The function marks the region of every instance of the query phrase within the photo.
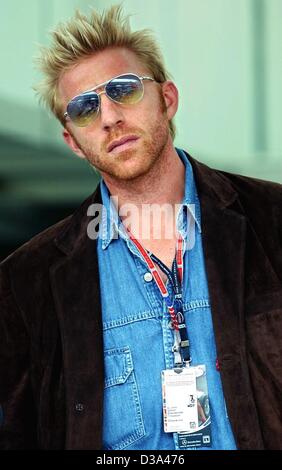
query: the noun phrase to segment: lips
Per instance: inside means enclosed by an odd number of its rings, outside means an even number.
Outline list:
[[[118,140],[113,141],[108,147],[108,152],[110,152],[115,148],[127,142],[137,140],[138,138],[139,137],[133,135],[131,136],[126,136]]]

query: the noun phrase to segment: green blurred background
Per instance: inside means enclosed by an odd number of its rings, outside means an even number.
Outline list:
[[[175,145],[186,149],[196,158],[214,167],[260,178],[282,182],[282,88],[282,0],[173,0],[123,0],[125,12],[132,14],[131,23],[133,29],[152,28],[162,48],[167,65],[180,92],[180,107],[176,118],[177,134]],[[117,2],[108,0],[10,0],[1,0],[0,35],[1,76],[0,81],[0,139],[1,143],[0,172],[0,259],[4,257],[35,234],[69,214],[94,190],[97,183],[97,175],[87,164],[72,154],[65,146],[61,137],[61,127],[49,113],[40,107],[31,88],[39,77],[33,66],[38,44],[49,44],[48,32],[60,21],[68,19],[77,7],[87,14],[91,6],[101,10]]]

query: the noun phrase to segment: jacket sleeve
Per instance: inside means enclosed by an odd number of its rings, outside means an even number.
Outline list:
[[[22,315],[14,299],[11,291],[8,273],[5,264],[0,264],[0,449],[32,449],[36,448],[36,415],[30,379],[30,346],[29,335]]]

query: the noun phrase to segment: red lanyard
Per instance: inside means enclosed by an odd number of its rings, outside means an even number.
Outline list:
[[[150,256],[142,245],[131,233],[127,228],[127,230],[130,238],[146,263],[160,291],[162,296],[165,300],[172,322],[174,328],[177,332],[179,329],[179,322],[174,308],[172,299],[170,297],[167,289],[162,279],[159,274],[153,261]],[[176,250],[176,260],[179,277],[181,285],[183,281],[183,261],[184,241],[180,235],[179,235],[177,239]]]

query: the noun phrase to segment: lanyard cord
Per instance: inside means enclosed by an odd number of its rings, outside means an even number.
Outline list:
[[[172,325],[175,331],[180,337],[178,341],[182,356],[182,360],[186,363],[191,361],[188,334],[183,311],[182,292],[183,270],[183,248],[184,242],[180,235],[177,240],[176,256],[173,263],[173,269],[172,273],[154,254],[149,255],[147,251],[135,237],[131,233],[127,228],[130,238],[143,258],[149,269],[160,291],[160,292],[166,303],[167,308],[171,318]],[[175,292],[175,302],[172,301],[166,287],[157,270],[153,260],[155,261],[168,277],[171,282]]]
[[[175,279],[174,273],[173,269],[171,272],[167,267],[157,256],[152,253],[150,253],[150,256],[153,261],[154,261],[167,276],[169,280],[173,287],[175,293],[178,293],[179,289],[179,284],[178,279]],[[175,260],[174,258],[173,265],[175,264]]]
[[[174,310],[176,313],[176,317],[178,325],[178,329],[180,336],[180,345],[182,353],[183,360],[186,362],[191,362],[188,335],[185,319],[183,311],[182,288],[182,284],[180,284],[177,274],[179,273],[176,258],[174,258],[171,272],[166,265],[153,254],[151,254],[151,258],[155,263],[159,265],[160,269],[166,274],[172,285],[175,293],[174,302]]]

